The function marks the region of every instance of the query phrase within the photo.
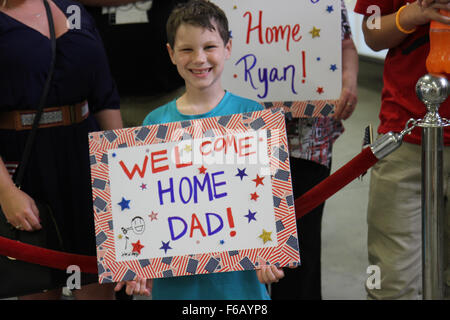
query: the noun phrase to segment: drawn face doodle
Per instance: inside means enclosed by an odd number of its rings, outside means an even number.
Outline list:
[[[142,234],[145,230],[145,224],[143,218],[142,218],[138,216],[138,217],[133,218],[131,224],[132,229],[137,235]]]

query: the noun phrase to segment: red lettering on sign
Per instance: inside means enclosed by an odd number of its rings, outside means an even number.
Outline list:
[[[130,180],[132,180],[136,172],[138,173],[141,178],[143,178],[145,174],[147,166],[148,160],[148,156],[145,156],[144,162],[142,168],[139,168],[139,167],[136,163],[133,167],[131,173],[125,165],[123,161],[120,161],[119,163],[122,168],[124,172]]]
[[[201,224],[196,215],[197,214],[192,214],[191,227],[190,233],[190,237],[192,238],[194,229],[199,229],[203,237],[207,236]]]
[[[246,43],[249,44],[250,42],[250,34],[254,31],[258,31],[258,40],[260,44],[264,44],[264,39],[266,44],[277,43],[282,41],[286,41],[286,49],[289,53],[290,48],[290,44],[291,40],[295,42],[299,42],[303,36],[299,35],[300,29],[300,25],[296,24],[292,26],[288,24],[285,25],[271,26],[264,28],[262,20],[263,11],[259,10],[259,19],[258,23],[254,27],[252,24],[253,20],[252,13],[248,11],[244,13],[244,17],[248,16],[247,32]]]
[[[167,165],[157,167],[154,165],[158,162],[161,162],[167,160],[168,160],[167,156],[158,158],[155,157],[161,155],[165,155],[167,154],[167,150],[159,150],[161,151],[156,151],[151,153],[151,159],[152,169],[152,173],[156,173],[164,171],[169,169],[169,166]]]

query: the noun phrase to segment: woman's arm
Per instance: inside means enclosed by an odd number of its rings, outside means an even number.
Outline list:
[[[28,231],[38,230],[42,228],[39,222],[39,212],[33,199],[25,193],[16,187],[9,174],[2,159],[0,157],[0,205],[7,221],[16,228]]]
[[[342,41],[342,88],[340,97],[336,107],[335,113],[333,117],[338,120],[345,120],[350,117],[355,109],[357,102],[357,81],[359,65],[357,50],[352,39],[348,38]]]
[[[107,130],[118,129],[123,128],[123,124],[120,109],[104,109],[94,114],[94,116],[102,129],[103,130]]]

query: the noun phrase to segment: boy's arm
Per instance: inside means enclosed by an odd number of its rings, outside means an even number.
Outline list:
[[[391,14],[384,15],[380,17],[380,28],[368,28],[367,21],[370,18],[367,16],[363,19],[362,28],[366,43],[373,51],[378,51],[395,47],[399,45],[409,34],[400,31],[396,24],[396,18],[398,11]],[[419,2],[417,1],[404,7],[404,9],[399,13],[398,20],[399,25],[405,30],[412,30],[421,25],[428,23],[432,20],[435,20],[446,24],[450,24],[450,18],[440,15],[438,9],[443,8],[441,9],[447,8],[447,4],[436,3],[426,8],[420,6]]]

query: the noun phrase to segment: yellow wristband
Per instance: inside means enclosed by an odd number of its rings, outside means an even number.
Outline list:
[[[399,22],[399,16],[401,12],[406,6],[407,5],[403,5],[397,12],[395,18],[396,28],[397,26],[398,30],[405,34],[410,34],[416,31],[417,28],[414,28],[410,30],[406,30],[403,28],[401,26]]]

